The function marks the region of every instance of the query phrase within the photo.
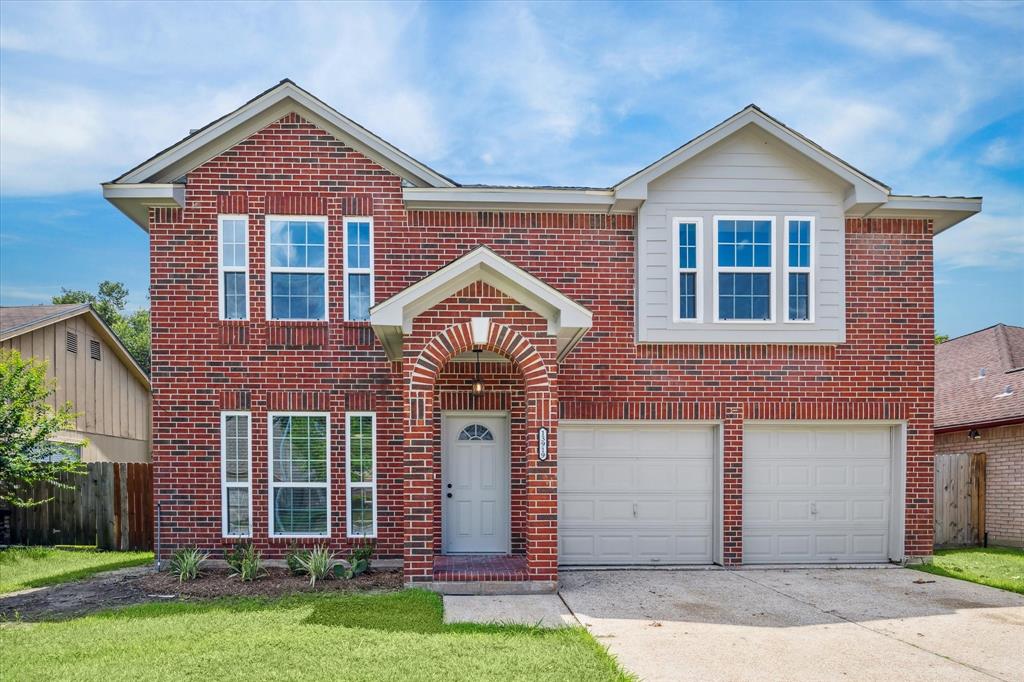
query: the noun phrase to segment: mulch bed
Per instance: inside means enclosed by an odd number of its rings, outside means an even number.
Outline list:
[[[206,568],[196,580],[181,582],[170,572],[152,573],[141,579],[141,587],[151,595],[207,599],[228,596],[277,597],[300,592],[344,593],[400,590],[403,586],[402,572],[398,569],[372,569],[350,580],[336,579],[318,581],[315,588],[311,587],[308,577],[292,575],[286,568],[271,567],[266,569],[267,575],[250,582],[243,582],[226,568]]]

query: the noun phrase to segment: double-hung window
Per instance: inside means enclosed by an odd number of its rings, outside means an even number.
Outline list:
[[[346,495],[347,501],[348,537],[376,537],[376,448],[375,417],[373,413],[351,412],[346,414],[347,424]]]
[[[251,537],[252,533],[251,520],[252,516],[251,459],[251,415],[247,412],[222,412],[221,418],[222,533],[224,537]]]
[[[344,279],[346,291],[345,304],[345,320],[364,321],[369,319],[369,309],[373,302],[373,229],[372,218],[346,218],[344,222],[345,255],[344,260]]]
[[[327,222],[325,218],[309,217],[283,217],[267,216],[267,255],[269,279],[269,319],[282,320],[327,320],[327,291],[326,272]]]
[[[699,321],[701,317],[701,276],[700,267],[703,221],[699,218],[676,218],[673,222],[673,263],[675,271],[673,284],[675,316],[678,321]]]
[[[221,215],[218,219],[219,311],[221,320],[244,320],[248,318],[248,221],[247,216]]]
[[[787,251],[785,290],[788,321],[813,322],[813,271],[814,217],[786,217]]]
[[[329,536],[329,415],[322,413],[271,413],[269,417],[270,461],[270,530],[272,536],[297,537]]]
[[[716,270],[715,293],[716,317],[717,321],[773,321],[774,257],[773,240],[775,220],[771,217],[715,217]]]

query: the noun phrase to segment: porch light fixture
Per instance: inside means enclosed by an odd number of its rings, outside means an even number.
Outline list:
[[[981,435],[978,429],[971,429],[968,434],[968,437],[972,440],[977,440],[981,438]]]
[[[484,385],[482,381],[480,365],[480,356],[482,349],[478,348],[474,348],[473,352],[476,354],[476,368],[475,377],[472,384],[472,391],[473,395],[481,395],[484,391]]]

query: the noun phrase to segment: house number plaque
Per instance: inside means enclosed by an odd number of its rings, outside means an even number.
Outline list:
[[[548,427],[539,427],[537,437],[538,435],[538,459],[545,462],[548,458]]]

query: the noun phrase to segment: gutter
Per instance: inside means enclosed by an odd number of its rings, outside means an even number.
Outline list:
[[[949,426],[936,427],[932,428],[935,435],[967,430],[974,429],[992,428],[1020,424],[1024,424],[1024,415],[982,422],[975,422]]]

